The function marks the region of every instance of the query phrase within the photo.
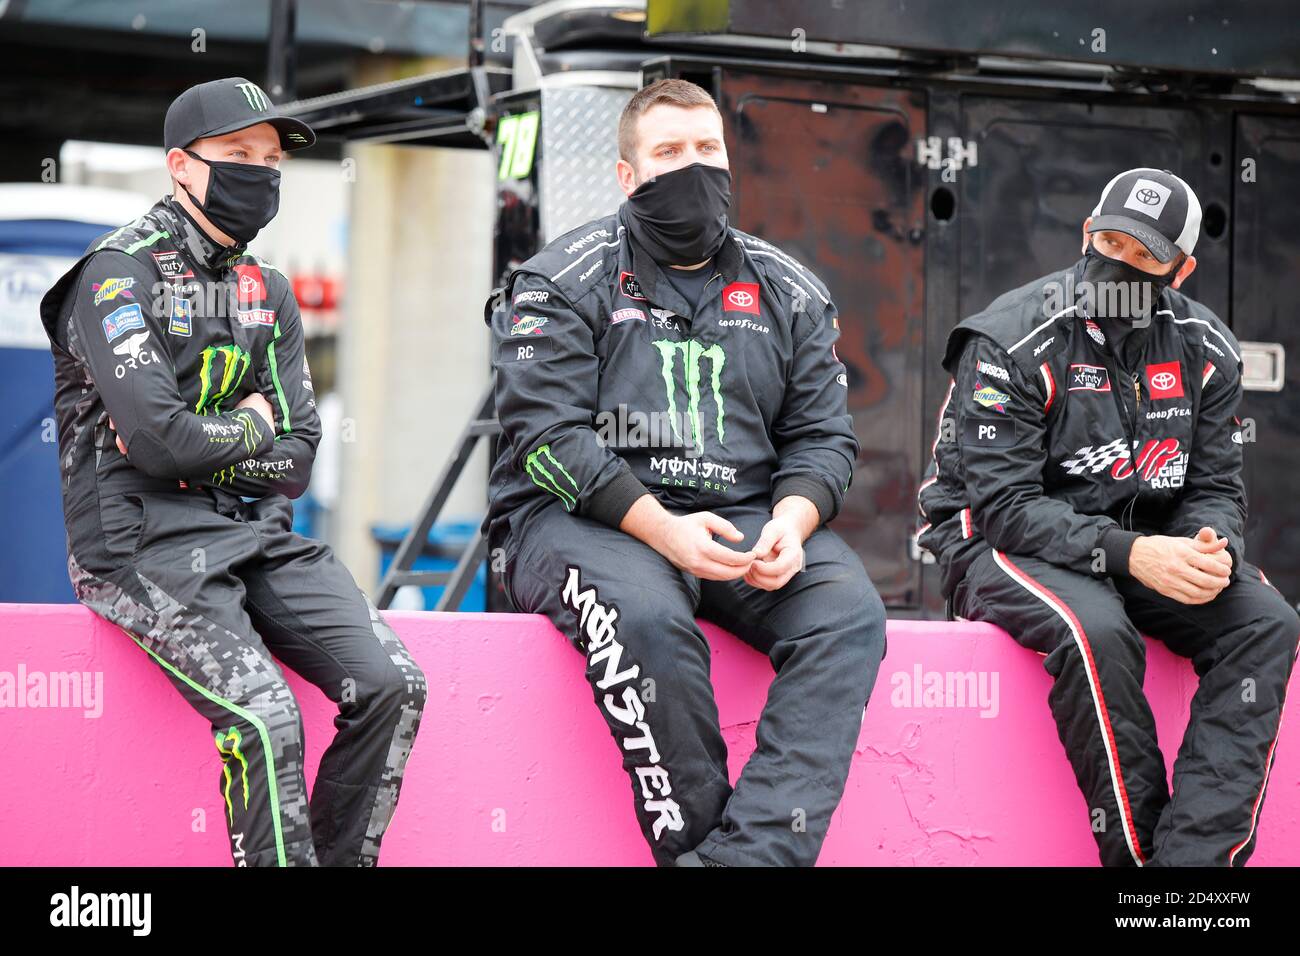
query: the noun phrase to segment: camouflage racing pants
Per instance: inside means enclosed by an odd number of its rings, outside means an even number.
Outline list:
[[[71,578],[77,598],[99,615],[124,629],[209,724],[219,766],[220,812],[228,828],[235,865],[376,865],[382,837],[390,823],[426,697],[425,676],[328,546],[292,532],[290,500],[279,494],[248,503],[219,491],[148,492],[111,495],[68,517]],[[321,689],[338,707],[335,737],[323,755],[309,804],[304,772],[304,736],[299,707],[273,655]]]

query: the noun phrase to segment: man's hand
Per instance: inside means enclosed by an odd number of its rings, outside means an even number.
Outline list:
[[[1230,575],[1233,565],[1233,560],[1231,554],[1227,549],[1228,539],[1219,537],[1213,528],[1203,526],[1192,540],[1194,546],[1203,553],[1212,557],[1222,565],[1225,573]]]
[[[253,392],[237,403],[236,408],[250,408],[264,419],[270,429],[274,432],[274,421],[272,407],[266,398],[259,392]],[[110,416],[109,421],[110,429],[114,431],[117,447],[123,456],[127,458],[128,450],[121,437],[117,435],[115,425]]]
[[[1130,573],[1142,583],[1161,594],[1185,604],[1195,605],[1210,602],[1230,583],[1231,557],[1227,550],[1227,538],[1219,538],[1212,528],[1200,528],[1195,539],[1157,535],[1137,538],[1133,544],[1129,561]]]
[[[777,590],[784,586],[796,572],[802,569],[804,561],[803,540],[800,524],[794,516],[788,514],[778,517],[774,517],[764,525],[758,541],[754,548],[755,559],[745,577],[745,581],[753,587],[768,590]]]
[[[117,447],[124,458],[127,457],[127,448],[120,436],[117,435],[115,425],[111,417],[110,416],[109,421],[110,428],[114,433]]]
[[[754,548],[755,560],[744,580],[753,587],[769,590],[777,590],[784,586],[796,572],[802,570],[804,563],[803,543],[821,521],[818,512],[812,501],[801,496],[790,495],[781,499],[774,508],[772,519],[766,523]]]
[[[262,416],[270,429],[274,432],[274,424],[272,407],[266,398],[259,392],[253,392],[237,403],[236,408],[249,408]]]
[[[712,534],[717,533],[729,540],[739,542],[745,537],[730,521],[711,512],[706,511],[679,516],[668,513],[655,534],[652,546],[677,567],[702,579],[715,580],[731,580],[746,575],[755,557],[754,550],[738,552],[712,540]]]

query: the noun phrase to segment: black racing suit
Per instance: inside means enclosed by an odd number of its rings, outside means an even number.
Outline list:
[[[213,244],[169,197],[134,222],[97,241],[45,296],[40,311],[54,353],[61,471],[70,574],[77,599],[129,634],[208,721],[222,765],[219,802],[237,865],[373,865],[391,816],[426,694],[423,674],[327,545],[292,533],[292,502],[307,486],[320,432],[296,300],[284,275],[251,254]],[[339,705],[338,732],[323,756],[309,807],[304,777],[302,724],[297,704],[271,652],[318,686]],[[275,427],[237,402],[257,390],[273,406]]]
[[[1300,631],[1298,615],[1244,555],[1243,441],[1251,440],[1250,425],[1235,418],[1242,392],[1240,348],[1229,328],[1207,308],[1174,290],[1165,289],[1148,324],[1133,328],[1121,351],[1112,348],[1104,326],[1088,316],[1079,264],[1008,292],[952,330],[943,362],[953,379],[941,409],[932,463],[920,487],[920,544],[939,558],[943,589],[958,617],[995,622],[1023,644],[1046,655],[1044,665],[1056,681],[1048,699],[1085,798],[1104,864],[1244,864],[1251,851]],[[1227,540],[1233,563],[1231,584],[1205,605],[1186,605],[1162,596],[1129,575],[1128,555],[1138,535],[1194,536],[1205,525]],[[1149,704],[1142,689],[1146,649],[1138,629],[1193,660],[1200,682],[1175,768],[1172,801]]]
[[[488,302],[496,377],[496,406],[503,430],[490,482],[489,539],[504,535],[508,586],[517,608],[545,614],[588,659],[587,676],[629,773],[638,820],[657,863],[670,864],[689,849],[724,865],[813,864],[841,795],[866,704],[884,649],[884,607],[857,556],[825,524],[839,511],[859,448],[847,410],[845,371],[834,352],[838,315],[823,284],[797,261],[756,238],[731,229],[696,308],[686,302],[645,251],[630,241],[621,210],[562,236],[513,272],[501,303]],[[810,498],[824,523],[805,542],[806,567],[778,591],[697,579],[618,527],[631,505],[648,491],[676,515],[710,510],[736,523],[746,540],[724,545],[743,551],[754,544],[775,503],[790,494]],[[716,621],[768,655],[777,673],[757,733],[758,746],[733,791],[709,675],[710,646],[696,623],[697,615]]]

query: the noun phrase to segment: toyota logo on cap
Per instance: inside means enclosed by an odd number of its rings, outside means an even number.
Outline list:
[[[1097,204],[1093,209],[1086,228],[1088,233],[1114,231],[1127,234],[1143,244],[1160,264],[1170,264],[1180,252],[1191,257],[1200,232],[1202,213],[1199,201],[1189,185],[1169,170],[1141,167],[1116,174],[1105,187]]]

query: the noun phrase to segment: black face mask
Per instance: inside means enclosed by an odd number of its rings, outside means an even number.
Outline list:
[[[1165,275],[1153,275],[1122,261],[1105,256],[1089,244],[1085,251],[1082,281],[1091,283],[1091,309],[1094,316],[1114,319],[1130,323],[1145,318],[1150,315],[1161,292],[1172,283],[1178,270],[1175,266]]]
[[[697,163],[661,174],[644,182],[628,197],[629,229],[635,241],[645,249],[657,263],[664,265],[693,265],[709,259],[721,249],[726,239],[731,177],[727,169]]]
[[[249,243],[264,226],[272,220],[278,211],[280,175],[279,171],[259,164],[209,161],[186,149],[187,154],[208,166],[210,170],[207,191],[206,202],[200,203],[189,189],[182,186],[195,204],[214,226],[240,243]]]

